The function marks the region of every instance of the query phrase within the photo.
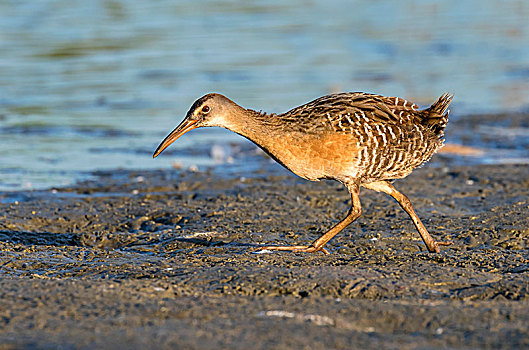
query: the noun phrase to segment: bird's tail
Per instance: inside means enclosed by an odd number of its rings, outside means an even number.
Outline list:
[[[423,124],[428,126],[430,128],[437,134],[441,137],[448,121],[449,112],[448,108],[452,100],[453,95],[448,93],[444,93],[439,99],[428,108],[424,111],[428,112],[426,117],[423,120]]]

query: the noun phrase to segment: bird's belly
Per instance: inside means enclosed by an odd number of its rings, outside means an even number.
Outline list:
[[[405,138],[394,145],[389,143],[384,147],[380,147],[381,140],[377,143],[373,141],[362,143],[352,134],[330,133],[322,135],[316,135],[297,133],[292,133],[287,136],[268,138],[268,143],[259,145],[277,161],[295,174],[308,180],[333,179],[343,182],[358,181],[367,183],[373,181],[394,179],[405,177],[414,169],[430,158],[440,144],[437,140],[427,140],[421,148],[416,144],[418,140],[412,138],[409,141]]]
[[[288,137],[274,138],[273,143],[263,148],[284,166],[297,175],[308,180],[317,180],[325,178],[334,179],[342,181],[346,179],[355,178],[358,176],[358,157],[361,149],[356,138],[352,135],[338,134],[332,134],[316,136],[312,135],[293,134]]]

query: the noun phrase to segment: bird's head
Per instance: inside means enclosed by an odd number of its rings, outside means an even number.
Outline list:
[[[229,117],[235,114],[236,110],[242,108],[229,99],[222,95],[214,93],[210,93],[196,100],[181,123],[162,141],[153,154],[153,158],[157,157],[161,152],[185,133],[196,128],[203,127],[217,126],[230,128]]]

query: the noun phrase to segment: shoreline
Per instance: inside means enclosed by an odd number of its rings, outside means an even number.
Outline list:
[[[473,165],[486,164],[510,164],[529,163],[529,121],[528,114],[523,112],[508,112],[492,114],[471,114],[451,119],[447,126],[445,147],[433,159],[437,166]],[[142,164],[146,171],[156,171],[156,165],[169,164],[168,159],[174,160],[173,165],[178,167],[212,171],[220,176],[243,176],[261,166],[262,158],[257,156],[261,150],[243,138],[225,138],[227,131],[216,132],[220,130],[203,130],[199,133],[186,135],[190,141],[194,140],[193,146],[182,147],[175,145],[163,152],[164,162],[152,161],[152,152],[159,139],[152,140],[152,149],[142,145],[130,148],[119,148],[120,153],[126,151],[127,157],[134,155],[134,161],[130,164]],[[58,163],[50,168],[50,163],[43,169],[28,170],[26,163],[30,164],[26,158],[19,159],[25,159],[25,163],[10,166],[7,170],[0,168],[0,174],[4,182],[0,182],[0,193],[33,190],[23,188],[31,178],[41,178],[34,190],[42,189],[45,182],[51,190],[55,184],[68,178],[68,182],[96,179],[98,173],[127,171],[132,172],[136,169],[121,170],[111,169],[104,170],[72,168],[71,163]],[[119,152],[110,152],[111,148],[104,150],[96,148],[82,156],[91,159],[111,156],[119,156]],[[42,178],[52,178],[54,182],[47,180],[43,182]],[[73,187],[74,183],[60,187]],[[110,164],[123,164],[119,162]],[[202,140],[200,135],[205,135]],[[164,171],[171,169],[167,167]]]

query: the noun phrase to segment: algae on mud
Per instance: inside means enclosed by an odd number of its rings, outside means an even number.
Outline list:
[[[260,169],[244,178],[218,176],[214,172],[156,171],[99,173],[98,180],[73,187],[43,191],[3,193],[0,206],[0,301],[0,343],[9,348],[28,347],[106,348],[110,347],[261,348],[288,348],[517,347],[529,346],[529,254],[528,249],[529,165],[421,168],[396,185],[410,196],[428,228],[437,239],[454,242],[439,254],[428,254],[405,213],[387,196],[367,191],[362,195],[364,212],[357,222],[330,241],[331,255],[292,253],[252,254],[262,245],[273,243],[299,244],[321,234],[342,215],[349,203],[347,192],[336,182],[311,183],[291,176],[264,160]]]

